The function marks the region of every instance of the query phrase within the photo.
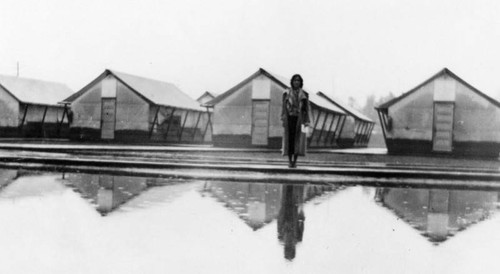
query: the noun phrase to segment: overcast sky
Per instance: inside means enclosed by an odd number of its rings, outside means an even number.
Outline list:
[[[217,93],[226,91],[256,71],[260,67],[288,78],[295,73],[302,74],[308,91],[321,91],[345,101],[352,96],[364,103],[364,98],[371,93],[380,96],[391,92],[398,95],[416,86],[446,66],[463,79],[490,96],[500,100],[500,1],[382,0],[354,1],[350,0],[298,1],[248,0],[244,1],[226,0],[191,0],[175,1],[149,0],[133,1],[1,0],[0,5],[0,74],[16,75],[16,62],[20,62],[20,76],[65,83],[76,91],[94,79],[106,68],[173,83],[195,99],[207,90]]]

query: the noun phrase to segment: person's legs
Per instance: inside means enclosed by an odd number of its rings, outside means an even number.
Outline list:
[[[296,167],[296,164],[298,156],[299,155],[295,154],[293,156],[293,161],[292,166],[295,167]]]
[[[295,147],[296,137],[295,139],[296,134],[297,120],[297,116],[288,116],[288,151],[289,163],[289,167],[293,167],[294,162],[293,159],[293,155],[295,155]]]

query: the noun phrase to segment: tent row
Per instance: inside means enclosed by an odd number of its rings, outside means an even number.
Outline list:
[[[193,143],[212,143],[216,146],[235,147],[262,147],[277,148],[281,147],[283,128],[280,118],[283,92],[289,88],[289,80],[261,69],[226,92],[218,95],[206,91],[197,101],[192,99],[173,84],[161,81],[150,79],[108,69],[76,93],[61,84],[17,77],[0,77],[0,84],[0,116],[1,137],[67,138],[80,141],[142,142]],[[308,92],[310,101],[312,118],[312,134],[308,141],[309,147],[366,147],[369,140],[374,123],[360,112],[337,102],[321,92],[316,93]]]
[[[101,75],[79,91],[75,93],[62,84],[18,77],[0,76],[0,137],[67,138],[84,141],[90,140],[156,142],[211,143],[211,113],[171,83],[154,80],[106,69]]]

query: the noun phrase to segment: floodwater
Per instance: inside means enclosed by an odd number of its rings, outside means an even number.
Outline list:
[[[500,252],[500,218],[498,212],[499,191],[406,188],[383,188],[356,186],[297,184],[275,184],[172,180],[168,179],[73,173],[50,173],[0,169],[0,273],[357,273],[496,273],[498,266],[495,256]]]

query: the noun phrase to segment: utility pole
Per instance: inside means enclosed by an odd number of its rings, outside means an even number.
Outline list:
[[[19,62],[17,62],[17,72],[16,76],[19,77]]]

